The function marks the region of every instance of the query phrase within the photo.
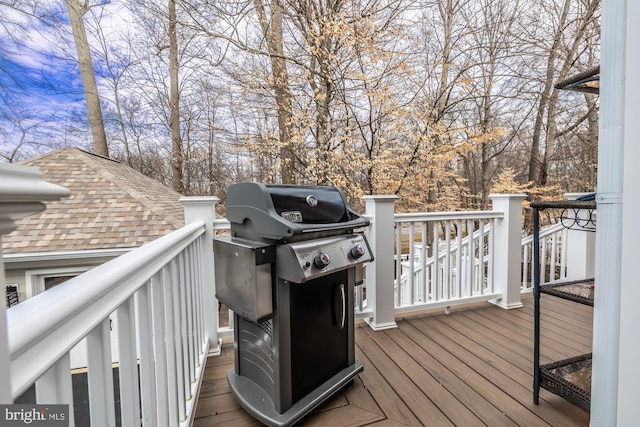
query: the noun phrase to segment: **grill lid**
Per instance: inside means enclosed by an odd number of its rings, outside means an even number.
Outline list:
[[[356,213],[350,208],[343,193],[335,187],[325,186],[268,185],[260,183],[238,183],[229,187],[227,194],[227,217],[231,224],[231,231],[235,237],[257,240],[293,240],[351,232],[355,228],[369,225],[369,221]]]

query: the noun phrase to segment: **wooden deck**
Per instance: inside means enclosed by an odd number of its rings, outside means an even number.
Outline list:
[[[532,401],[533,299],[529,296],[524,298],[524,308],[507,311],[489,304],[471,309],[452,311],[450,315],[437,314],[399,318],[397,329],[375,332],[362,323],[356,327],[356,355],[365,368],[353,385],[338,393],[301,421],[296,426],[462,426],[588,426],[589,414],[545,390],[541,390],[539,406]],[[542,319],[541,362],[545,363],[585,353],[591,351],[592,321],[592,308],[543,294],[541,315]],[[195,426],[260,426],[235,401],[226,382],[226,372],[233,367],[233,344],[225,344],[220,357],[209,359],[197,407]]]

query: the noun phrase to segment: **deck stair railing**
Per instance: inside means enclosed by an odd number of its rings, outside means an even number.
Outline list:
[[[396,277],[394,282],[396,311],[402,311],[404,307],[421,308],[452,305],[478,298],[491,299],[497,296],[493,289],[493,250],[494,240],[492,223],[495,219],[503,217],[499,212],[486,211],[482,212],[430,213],[418,215],[396,214],[395,241],[395,265]],[[435,254],[429,254],[431,247],[438,248]]]
[[[446,281],[445,266],[452,265],[449,274],[456,286],[450,290],[452,295],[476,294],[490,289],[490,262],[489,251],[485,250],[481,259],[478,252],[481,245],[485,243],[493,224],[490,220],[483,228],[483,236],[481,241],[479,228],[473,231],[472,239],[467,235],[458,243],[457,239],[449,245],[441,242],[437,257],[440,281]],[[436,256],[426,257],[425,252],[426,246],[423,247],[422,238],[424,224],[404,224],[403,226],[413,230],[403,234],[406,236],[415,236],[415,229],[419,230],[419,242],[412,245],[414,250],[395,257],[396,270],[401,272],[398,286],[398,277],[394,283],[396,290],[396,306],[400,307],[425,301],[424,285],[436,262]],[[541,271],[545,272],[544,283],[567,278],[567,236],[569,232],[560,222],[540,229],[540,255]],[[531,291],[533,282],[533,235],[522,238],[522,291]],[[472,260],[469,256],[470,240],[474,241],[475,254]],[[455,259],[465,260],[461,265],[462,271],[459,275],[456,267]],[[433,299],[433,294],[428,294],[428,299]],[[410,299],[417,294],[417,301]],[[457,228],[469,224],[457,224]],[[473,270],[467,269],[473,262]],[[469,281],[469,276],[473,278],[473,282]],[[445,261],[450,256],[449,264]],[[412,285],[416,288],[411,292]],[[397,233],[399,239],[402,233]]]
[[[540,271],[544,272],[543,283],[550,282],[563,279],[567,277],[567,260],[568,250],[567,239],[569,231],[560,222],[540,229]],[[533,234],[522,238],[522,291],[532,290],[533,278]]]
[[[439,307],[447,309],[453,305],[482,301],[490,301],[504,308],[521,307],[520,294],[520,256],[522,225],[522,203],[526,196],[522,194],[492,195],[493,207],[492,211],[476,211],[441,213],[395,214],[394,209],[396,196],[365,196],[366,214],[372,224],[366,231],[376,259],[366,267],[365,287],[356,294],[357,317],[364,318],[375,331],[395,327],[395,314]]]

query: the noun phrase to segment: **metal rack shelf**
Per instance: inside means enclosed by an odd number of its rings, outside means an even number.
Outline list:
[[[549,284],[540,286],[540,292],[577,302],[583,304],[593,306],[594,300],[594,291],[595,283],[594,279],[581,280]]]
[[[540,294],[544,293],[583,304],[593,306],[595,281],[591,278],[582,280],[558,282],[552,284],[540,285],[539,211],[548,208],[563,209],[563,213],[570,209],[574,210],[574,216],[569,218],[574,222],[567,228],[580,229],[587,231],[595,231],[595,201],[552,201],[550,202],[534,202],[530,204],[533,209],[533,234],[534,252],[533,256],[534,270],[534,386],[533,395],[535,404],[539,404],[539,394],[541,388],[551,391],[584,410],[590,412],[591,359],[591,353],[586,354],[540,366]],[[578,211],[587,209],[588,215],[581,215]]]
[[[561,224],[568,229],[574,229],[586,231],[595,232],[596,226],[596,218],[595,214],[596,204],[595,200],[582,201],[576,200],[571,200],[567,201],[564,200],[560,201],[545,201],[533,202],[529,205],[534,209],[534,213],[546,209],[558,209],[562,211],[559,216]],[[585,217],[578,214],[582,211],[586,212]],[[569,215],[570,211],[574,215]]]
[[[540,387],[560,396],[587,412],[590,412],[590,394],[592,353],[586,354],[540,366]]]

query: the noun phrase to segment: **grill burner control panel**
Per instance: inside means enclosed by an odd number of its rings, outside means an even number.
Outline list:
[[[360,265],[373,259],[368,243],[362,234],[355,233],[338,236],[284,244],[277,247],[277,269],[279,277],[290,282],[300,283],[354,266]]]

